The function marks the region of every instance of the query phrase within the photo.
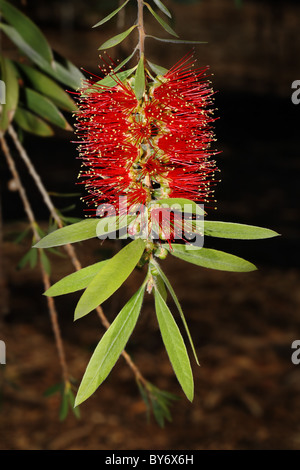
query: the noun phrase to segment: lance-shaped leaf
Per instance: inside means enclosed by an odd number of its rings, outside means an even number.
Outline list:
[[[123,67],[127,63],[132,59],[136,52],[136,49],[134,49],[132,53],[126,58],[115,68],[114,67],[114,71],[115,73]],[[134,67],[133,71],[135,69]]]
[[[145,248],[144,242],[140,239],[137,239],[131,242],[110,259],[97,275],[94,278],[80,298],[75,310],[75,320],[79,319],[90,312],[101,304],[106,300],[124,283],[136,266],[142,255]]]
[[[58,109],[49,99],[45,97],[41,94],[29,88],[25,88],[24,92],[25,94],[26,104],[29,110],[30,110],[42,117],[46,120],[55,125],[68,131],[72,130],[72,128]]]
[[[160,10],[164,13],[170,18],[172,17],[171,13],[170,12],[166,6],[159,0],[153,0],[154,2]]]
[[[8,59],[2,56],[1,56],[0,60],[1,74],[1,80],[4,85],[2,91],[5,96],[1,96],[2,104],[2,110],[0,120],[0,130],[5,132],[13,119],[17,108],[19,96],[19,86],[18,81],[17,72],[12,62]]]
[[[106,228],[108,224],[114,225],[116,230],[127,226],[127,219],[114,216],[99,219],[97,218],[88,218],[74,224],[60,228],[50,233],[43,238],[33,247],[38,248],[48,248],[65,245],[65,244],[74,243],[93,238],[100,237],[107,234]]]
[[[0,0],[0,10],[3,16],[7,22],[15,28],[28,46],[49,63],[53,60],[52,51],[45,37],[39,28],[25,15],[21,11],[14,7],[11,3],[4,0]]]
[[[161,38],[151,35],[146,35],[145,38],[151,38],[157,40],[161,42],[164,42],[176,44],[207,44],[207,42],[203,41],[186,40],[176,39]]]
[[[156,75],[161,76],[165,75],[168,71],[169,70],[163,67],[153,63],[148,60],[147,61],[147,62],[153,71]]]
[[[261,227],[249,225],[240,224],[236,223],[230,223],[218,221],[212,221],[204,220],[204,231],[205,235],[210,236],[221,238],[238,239],[260,239],[271,238],[279,235],[278,233],[272,230]]]
[[[130,337],[135,326],[141,309],[144,293],[145,286],[144,283],[123,308],[103,336],[96,348],[89,362],[80,385],[75,401],[75,406],[77,406],[90,397],[107,377],[114,366],[125,347]]]
[[[141,54],[141,56],[139,60],[135,75],[134,88],[134,92],[136,96],[137,100],[141,100],[143,96],[145,89],[145,81],[144,60],[144,54]]]
[[[100,85],[104,89],[116,86],[117,85],[119,81],[123,81],[129,77],[136,70],[136,66],[132,68],[118,73],[112,72],[103,79],[97,82],[93,85],[87,88],[84,92],[84,94],[90,93],[95,91],[99,93],[101,90]]]
[[[79,290],[85,289],[105,265],[109,260],[104,260],[99,262],[83,268],[71,274],[66,276],[51,286],[44,294],[45,296],[53,297],[66,294],[75,292]]]
[[[168,245],[164,245],[166,249],[168,249],[170,253],[176,257],[193,264],[207,268],[225,271],[238,272],[249,272],[257,269],[253,264],[241,258],[231,254],[213,249],[203,248],[197,250],[189,249],[184,245],[173,245],[171,249]]]
[[[122,9],[123,9],[128,2],[130,0],[126,0],[121,6],[116,9],[111,13],[94,25],[93,28],[97,27],[103,24],[108,21],[112,18]]]
[[[102,50],[110,48],[115,46],[123,41],[132,31],[138,25],[133,25],[125,31],[111,38],[103,43],[98,49],[98,50]]]
[[[13,43],[33,62],[45,72],[58,81],[74,89],[78,89],[81,85],[82,80],[84,80],[84,75],[72,64],[68,61],[65,61],[65,65],[63,65],[59,62],[55,60],[50,63],[34,49],[28,44],[14,27],[4,24],[0,24],[0,27]]]
[[[160,330],[165,347],[176,376],[184,392],[189,400],[193,402],[194,390],[193,377],[189,359],[184,342],[179,329],[169,309],[158,290],[156,288],[154,292],[155,296],[155,308]]]
[[[54,133],[51,127],[42,119],[34,114],[30,111],[19,107],[16,112],[14,117],[15,121],[24,131],[37,135],[41,137],[48,137],[53,135]]]
[[[150,207],[163,206],[165,207],[163,208],[168,208],[176,210],[180,210],[188,214],[193,214],[202,215],[204,214],[203,205],[198,204],[191,200],[183,198],[164,198],[166,199],[161,199],[151,202]]]
[[[154,17],[167,32],[172,35],[176,37],[179,37],[176,32],[172,29],[170,25],[163,20],[152,8],[148,3],[144,2],[150,12]]]
[[[176,306],[178,310],[183,323],[185,329],[192,349],[197,365],[199,365],[199,361],[196,352],[190,332],[182,309],[179,301],[176,295],[174,290],[171,285],[168,279],[157,262],[153,260],[152,259],[151,263],[157,270],[159,274],[158,275],[165,285],[170,293]],[[161,295],[164,296],[162,295],[161,286],[160,288],[158,284],[157,286],[158,290],[159,290]],[[164,298],[164,301],[166,301],[166,298]]]
[[[54,80],[50,78],[46,75],[38,70],[34,68],[24,64],[17,64],[24,73],[34,89],[50,99],[55,104],[61,109],[67,111],[72,112],[77,110],[77,106],[68,93],[65,92]]]

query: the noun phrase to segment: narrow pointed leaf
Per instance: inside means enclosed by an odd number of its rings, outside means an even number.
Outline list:
[[[165,283],[161,275],[160,274],[156,274],[155,276],[155,280],[156,286],[162,297],[165,302],[167,301],[167,291],[165,285]]]
[[[163,20],[152,8],[148,3],[144,3],[147,7],[150,12],[154,17],[167,32],[172,35],[176,37],[179,37],[176,32],[172,29],[170,25]]]
[[[176,44],[207,44],[207,42],[203,41],[184,40],[178,39],[173,39],[161,38],[151,35],[147,35],[144,37],[149,38],[151,38],[157,40],[161,42],[164,42]]]
[[[53,135],[54,133],[51,127],[42,119],[31,112],[25,109],[19,107],[15,114],[15,122],[25,131],[37,135],[41,137],[48,137]]]
[[[169,70],[161,66],[157,65],[153,63],[148,60],[147,61],[147,62],[150,66],[154,73],[156,73],[156,75],[161,76],[165,75],[168,71]]]
[[[210,236],[221,238],[238,239],[260,239],[271,238],[279,235],[278,233],[272,230],[261,227],[241,224],[235,223],[231,223],[216,221],[211,221],[205,220],[204,225],[204,231],[205,235]]]
[[[169,250],[170,253],[176,257],[193,264],[207,268],[226,271],[237,272],[249,272],[257,269],[253,264],[241,258],[234,255],[213,249],[203,248],[196,250],[189,250],[183,245],[173,245],[172,249],[167,245],[164,247]]]
[[[41,262],[45,271],[48,275],[49,277],[51,274],[51,265],[50,261],[48,257],[44,251],[45,250],[41,250],[40,254],[41,258]]]
[[[93,85],[85,90],[84,93],[85,94],[92,92],[98,92],[102,90],[98,87],[100,86],[106,88],[113,87],[117,85],[119,81],[123,81],[129,77],[136,70],[136,66],[132,68],[118,73],[113,72],[108,75],[103,79],[97,82]]]
[[[85,289],[99,272],[104,267],[108,260],[104,260],[99,262],[81,269],[77,271],[66,276],[51,286],[44,294],[45,296],[53,297],[66,294],[75,292],[79,290]]]
[[[127,63],[132,59],[136,52],[135,48],[134,51],[118,65],[114,70],[115,73],[123,67]]]
[[[87,314],[100,305],[106,300],[124,283],[136,266],[141,257],[145,247],[144,242],[140,239],[136,239],[127,245],[108,261],[98,274],[96,275],[82,295],[75,309],[75,321]]]
[[[121,6],[108,15],[93,26],[93,28],[95,28],[103,24],[108,21],[112,18],[127,4],[129,0],[126,0]]]
[[[137,100],[141,100],[143,96],[145,89],[145,82],[144,61],[144,54],[142,54],[139,60],[135,75],[134,88],[134,92],[136,96]]]
[[[0,10],[3,16],[8,23],[14,27],[16,31],[18,31],[24,42],[27,43],[30,48],[35,51],[49,63],[51,63],[53,59],[52,51],[45,37],[39,28],[25,15],[21,11],[14,7],[11,3],[4,0],[0,0]]]
[[[55,104],[61,109],[67,111],[72,112],[77,110],[77,106],[68,93],[67,93],[52,79],[47,76],[43,73],[36,69],[27,65],[22,64],[18,64],[21,70],[26,76],[30,83],[34,89],[50,99]]]
[[[19,86],[18,81],[17,72],[12,62],[8,59],[2,56],[1,56],[0,60],[1,74],[1,79],[4,83],[5,89],[3,89],[5,96],[0,98],[3,99],[0,121],[0,130],[5,132],[12,121],[14,117],[17,108],[19,97]],[[4,101],[4,97],[5,99],[5,104]]]
[[[160,330],[165,347],[176,376],[184,392],[189,400],[193,402],[194,392],[193,376],[189,359],[184,342],[179,329],[168,307],[157,289],[154,290],[155,297],[155,308]]]
[[[98,50],[102,50],[110,48],[115,46],[123,41],[132,31],[137,25],[133,25],[125,31],[111,38],[102,44],[98,49]]]
[[[80,385],[75,401],[75,406],[77,406],[90,397],[107,377],[114,366],[125,347],[134,329],[141,309],[144,293],[145,286],[143,285],[126,304],[115,319],[103,336],[95,350],[89,362]]]
[[[153,261],[151,262],[158,271],[161,278],[171,295],[176,306],[178,310],[183,323],[185,329],[192,349],[197,365],[199,365],[199,361],[196,352],[192,338],[182,309],[179,301],[174,290],[173,289],[168,279],[157,262]],[[160,290],[161,296],[162,294]],[[166,301],[165,297],[164,300]]]
[[[0,27],[12,42],[33,62],[44,72],[48,74],[56,80],[74,89],[80,88],[84,79],[84,76],[77,67],[75,67],[69,60],[64,60],[64,66],[61,62],[54,60],[50,63],[28,44],[14,27],[1,23]]]
[[[60,228],[52,232],[47,235],[34,245],[35,248],[48,248],[65,245],[65,244],[74,243],[93,238],[100,237],[105,234],[104,230],[107,226],[103,223],[104,219],[94,218],[88,218],[76,223]],[[105,222],[114,224],[117,229],[127,226],[127,221],[114,216],[110,217],[106,217]],[[128,223],[130,219],[128,218]]]
[[[170,18],[172,18],[172,16],[170,12],[166,6],[159,0],[154,0],[154,2],[160,10],[164,13]]]
[[[164,199],[154,200],[150,207],[160,206],[169,207],[170,209],[174,208],[182,211],[188,213],[202,215],[204,214],[204,211],[202,207],[198,204],[191,200],[183,198],[166,198]]]
[[[29,88],[25,88],[24,92],[25,94],[26,104],[28,109],[32,111],[51,123],[65,130],[72,130],[72,128],[58,109],[48,98],[37,92]]]
[[[32,61],[39,66],[43,66],[51,68],[49,64],[36,50],[29,45],[15,28],[9,25],[1,23],[0,28],[15,45]]]

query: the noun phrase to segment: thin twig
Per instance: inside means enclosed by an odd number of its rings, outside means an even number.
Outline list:
[[[137,0],[138,8],[138,13],[137,24],[139,36],[138,48],[140,57],[144,54],[144,49],[145,36],[144,23],[143,12],[144,4],[143,0]]]
[[[52,217],[56,222],[59,228],[63,228],[63,223],[42,181],[20,140],[12,125],[10,125],[8,131],[22,159],[26,165],[41,194],[46,205]],[[122,354],[125,360],[138,380],[146,385],[147,381],[142,375],[137,366],[133,362],[127,352],[124,350]],[[73,265],[78,272],[82,267],[75,250],[71,244],[65,244],[64,248],[68,255]],[[105,315],[101,306],[99,306],[95,309],[100,320],[103,326],[107,329],[109,328],[110,324]]]
[[[39,241],[40,237],[37,228],[38,227],[30,204],[25,190],[23,186],[16,167],[5,138],[1,135],[0,140],[2,149],[8,165],[9,169],[16,184],[27,216],[32,230],[35,241]],[[56,307],[53,298],[47,297],[50,316],[55,338],[57,348],[61,366],[63,379],[66,385],[69,381],[69,376],[66,362],[64,349],[60,331],[58,323]],[[39,249],[39,261],[45,290],[47,290],[51,285],[49,277],[44,268],[41,258],[42,249]]]

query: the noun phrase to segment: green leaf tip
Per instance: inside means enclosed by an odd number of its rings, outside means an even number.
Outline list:
[[[204,234],[208,236],[216,237],[221,238],[253,240],[271,238],[281,235],[276,232],[272,230],[262,227],[243,224],[218,221],[212,221],[204,220]]]
[[[120,10],[124,8],[129,1],[130,0],[126,0],[121,6],[116,9],[111,13],[94,25],[93,28],[95,28],[103,24],[108,21],[116,15]]]
[[[179,329],[167,305],[161,295],[158,289],[154,289],[156,315],[164,344],[175,374],[186,396],[191,403],[194,397],[194,385],[192,371],[187,351]]]
[[[107,377],[114,366],[125,347],[130,337],[138,319],[142,305],[145,288],[145,282],[131,298],[122,309],[108,329],[104,334],[97,346],[89,362],[78,390],[75,400],[75,406],[79,405],[92,395],[101,384]]]
[[[172,249],[167,245],[164,247],[174,256],[183,260],[202,267],[217,270],[233,272],[249,272],[257,270],[256,266],[250,262],[239,257],[222,251],[207,248],[195,249],[191,246],[187,247],[184,245],[173,245]]]

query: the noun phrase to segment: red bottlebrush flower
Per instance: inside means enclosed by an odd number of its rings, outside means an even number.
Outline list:
[[[95,206],[105,203],[114,205],[117,213],[119,196],[126,196],[128,207],[135,204],[147,204],[152,201],[164,198],[186,198],[203,204],[210,200],[213,192],[212,185],[216,168],[215,163],[211,158],[215,153],[209,148],[214,138],[212,124],[214,120],[211,107],[213,91],[205,75],[206,69],[196,69],[187,57],[162,76],[148,81],[142,100],[137,100],[132,85],[132,78],[122,83],[115,77],[116,85],[110,88],[90,81],[81,91],[77,119],[77,132],[81,140],[79,150],[84,165],[80,177],[89,194],[86,198],[87,202]]]

